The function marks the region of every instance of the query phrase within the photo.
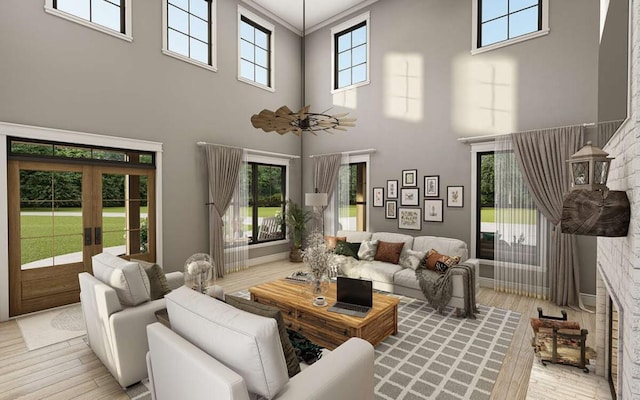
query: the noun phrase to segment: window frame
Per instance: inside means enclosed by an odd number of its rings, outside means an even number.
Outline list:
[[[247,165],[262,165],[284,167],[284,178],[283,211],[284,209],[284,204],[289,197],[290,176],[289,159],[251,154],[247,154]],[[252,230],[251,239],[247,244],[252,248],[258,248],[264,246],[274,245],[288,243],[290,239],[286,227],[283,227],[285,234],[283,238],[268,240],[258,241],[257,236],[260,225],[255,222],[257,221],[257,206],[254,204],[255,210],[252,209],[252,218],[255,214],[256,219],[252,219]]]
[[[366,12],[330,29],[331,37],[331,93],[334,94],[370,84],[370,34],[371,30],[370,17],[370,12]],[[366,78],[364,81],[338,88],[337,57],[337,51],[336,42],[339,35],[358,28],[363,22],[366,27]]]
[[[480,4],[483,0],[471,0],[472,4],[472,33],[471,54],[473,55],[501,48],[507,46],[536,38],[547,35],[550,31],[549,24],[549,0],[539,0],[539,25],[540,29],[534,32],[529,33],[481,47],[478,47],[479,35],[481,12]]]
[[[209,8],[210,12],[208,24],[209,24],[209,55],[210,63],[205,63],[168,49],[168,0],[162,0],[162,53],[168,56],[217,73],[217,0],[202,0],[210,3]]]
[[[124,28],[124,32],[115,30],[108,27],[67,12],[60,10],[55,7],[56,0],[45,0],[44,8],[46,13],[56,16],[92,29],[112,36],[128,42],[133,42],[132,27],[132,0],[121,0],[121,24]],[[124,23],[122,23],[122,18],[124,18]]]
[[[242,82],[271,92],[275,92],[275,26],[264,19],[239,5],[237,11],[237,79]],[[243,17],[249,20],[250,25],[252,25],[257,29],[264,31],[268,31],[269,40],[268,59],[268,85],[264,85],[251,79],[246,78],[241,75],[241,45],[242,41],[241,34],[241,25]]]

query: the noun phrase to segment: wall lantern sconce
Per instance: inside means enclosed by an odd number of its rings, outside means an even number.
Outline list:
[[[571,191],[564,196],[561,223],[561,229],[563,233],[597,236],[618,237],[627,236],[630,219],[630,204],[626,192],[609,190],[606,185],[611,161],[615,158],[610,158],[606,152],[595,146],[590,141],[568,159],[571,175]]]
[[[610,164],[613,159],[606,156],[610,155],[598,147],[592,145],[592,141],[588,141],[579,151],[572,155],[568,162],[571,166],[572,184],[572,190],[579,190],[584,189],[592,191],[596,190],[605,191],[609,189],[606,186]]]

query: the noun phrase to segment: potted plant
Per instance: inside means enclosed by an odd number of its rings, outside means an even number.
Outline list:
[[[290,262],[302,262],[302,258],[301,249],[303,240],[306,230],[306,226],[312,215],[310,211],[306,211],[299,205],[290,199],[288,199],[285,206],[284,221],[287,227],[288,232],[292,241],[292,245],[290,251]]]

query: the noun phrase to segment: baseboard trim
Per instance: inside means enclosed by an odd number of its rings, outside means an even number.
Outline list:
[[[596,295],[584,293],[580,293],[581,300],[584,306],[595,307],[596,305]],[[493,289],[494,285],[494,278],[480,277],[479,282],[480,287],[486,288]]]
[[[286,252],[282,252],[260,257],[251,258],[247,260],[248,267],[281,260],[286,259],[290,256],[288,251]]]

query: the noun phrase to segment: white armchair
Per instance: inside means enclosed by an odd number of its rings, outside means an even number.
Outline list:
[[[104,273],[104,265],[99,266],[96,264],[108,264],[114,267],[114,271],[137,270],[139,264],[101,253],[93,258],[94,273],[103,280],[85,272],[79,274],[81,304],[85,321],[89,346],[123,388],[138,382],[147,377],[145,357],[148,349],[146,326],[156,321],[155,311],[165,308],[165,300],[161,299],[149,301],[148,293],[146,301],[139,298],[140,304],[133,306],[123,306],[117,291],[122,289],[113,287],[103,282],[105,280],[117,287],[117,272]],[[171,290],[180,287],[185,282],[181,271],[166,274],[167,281]],[[132,294],[136,290],[133,283],[129,289]]]
[[[326,353],[315,363],[289,379],[275,319],[251,314],[190,290],[181,288],[167,295],[167,307],[173,331],[158,323],[147,326],[149,349],[147,359],[152,395],[154,400],[189,399],[245,400],[263,397],[269,399],[290,400],[369,400],[374,398],[374,350],[370,342],[357,338],[352,338],[334,350]]]

